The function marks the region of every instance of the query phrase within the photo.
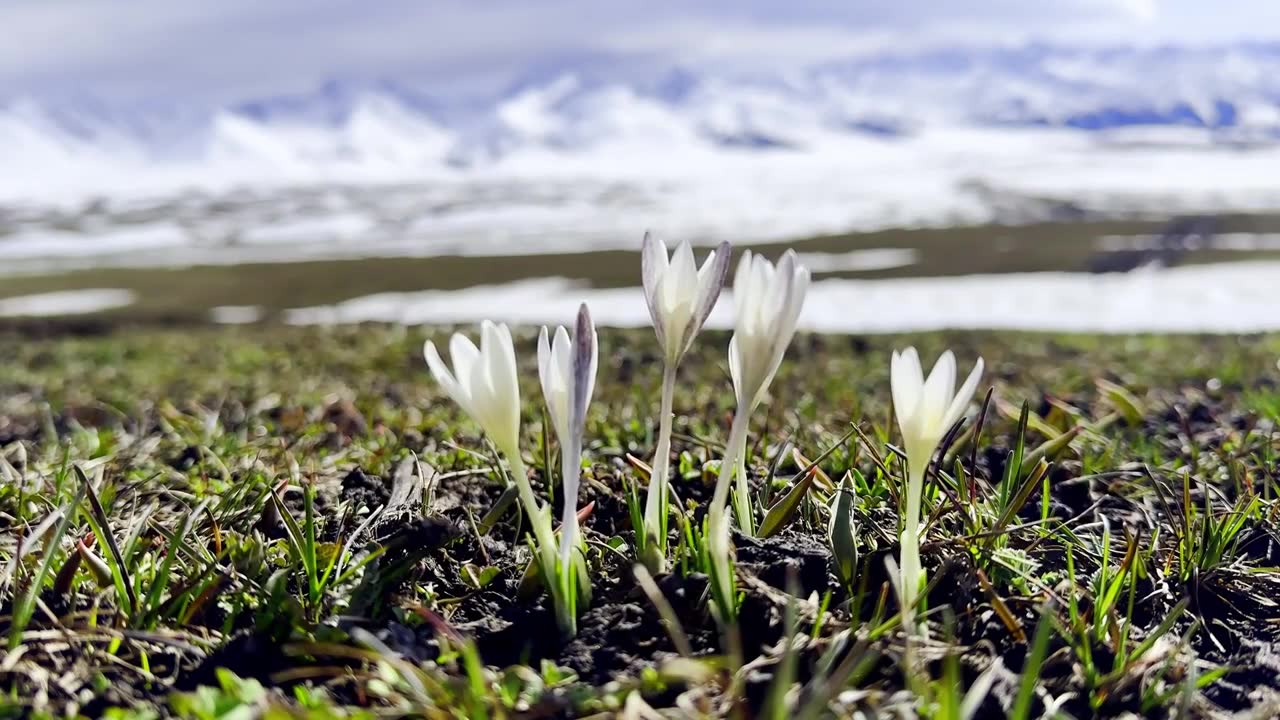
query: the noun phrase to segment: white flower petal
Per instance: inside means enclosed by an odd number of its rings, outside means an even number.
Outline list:
[[[482,375],[490,395],[486,403],[491,425],[487,430],[498,440],[508,445],[501,448],[504,452],[517,451],[516,443],[519,435],[519,415],[520,401],[513,345],[509,329],[503,324],[496,325],[487,321],[482,323],[481,358]],[[478,390],[473,385],[473,394],[478,394]],[[472,378],[481,377],[474,372]]]
[[[568,387],[567,379],[569,378],[572,358],[572,343],[567,329],[563,326],[558,326],[552,344],[552,361],[558,378],[564,387]]]
[[[658,305],[658,297],[659,287],[668,267],[667,250],[665,244],[655,236],[646,231],[642,243],[642,282],[652,321],[659,336],[659,342],[664,343],[661,314]]]
[[[753,410],[763,402],[774,377],[781,364],[781,360],[785,354],[786,346],[782,345],[776,352],[774,356],[770,358],[770,362],[765,373],[758,383],[756,391],[751,401],[751,409]]]
[[[590,377],[590,382],[586,389],[585,397],[588,404],[589,404],[594,395],[594,390],[599,364],[599,347],[598,334],[593,323],[591,329],[591,352],[590,369],[589,373]]]
[[[768,297],[762,311],[763,330],[774,343],[789,341],[789,337],[785,340],[781,340],[781,336],[785,331],[785,323],[790,313],[788,305],[792,299],[792,291],[796,278],[794,270],[794,253],[788,250],[781,259],[777,268],[770,279]]]
[[[789,344],[796,330],[799,317],[802,311],[810,280],[809,270],[794,260],[794,254],[790,251],[793,262],[792,279],[788,287],[787,296],[782,312],[783,322],[779,327],[785,338],[785,343]]]
[[[499,422],[500,415],[495,408],[496,393],[493,388],[488,362],[482,351],[482,360],[471,367],[468,383],[472,390],[471,396],[474,419],[486,433],[490,435],[499,446],[499,449],[505,452],[508,448],[503,446],[506,436]]]
[[[943,423],[947,409],[952,399],[950,394],[953,390],[956,372],[954,355],[947,350],[938,360],[924,385],[922,401],[922,420],[921,429],[928,433],[930,443],[936,443],[947,430]]]
[[[752,334],[759,335],[767,333],[772,309],[776,301],[773,266],[762,256],[756,255],[753,260],[751,272],[751,286],[753,293],[749,300],[748,326]]]
[[[740,329],[744,327],[753,299],[757,294],[757,289],[752,286],[753,253],[749,250],[743,252],[736,269],[733,288],[733,295],[735,315],[735,327]]]
[[[677,247],[672,256],[669,271],[677,280],[676,287],[678,295],[682,299],[693,297],[696,293],[698,281],[698,267],[690,244],[687,240],[681,242]]]
[[[914,347],[909,347],[900,354],[895,349],[891,358],[890,378],[891,390],[895,413],[898,418],[900,427],[906,435],[904,421],[908,421],[917,408],[923,385],[923,380],[917,353]]]
[[[808,268],[797,264],[796,277],[792,287],[792,307],[789,321],[793,332],[803,308],[811,280],[811,274]]]
[[[690,324],[687,309],[677,309],[670,312],[664,311],[662,334],[664,338],[663,350],[666,361],[673,364],[678,360],[682,349],[682,341]]]
[[[572,380],[572,404],[570,422],[570,429],[580,440],[584,430],[587,411],[593,393],[598,360],[598,337],[587,306],[583,304],[580,308],[575,329],[571,370],[566,377]]]
[[[552,422],[562,445],[571,442],[570,409],[572,400],[570,392],[571,354],[570,340],[568,332],[563,326],[559,326],[555,332],[551,353],[551,365],[554,378],[553,392],[555,405],[552,409],[550,398],[548,401]]]
[[[551,348],[549,340],[549,332],[547,326],[542,326],[539,334],[537,352],[540,384],[544,395],[544,399],[550,396],[554,378],[551,363]]]
[[[953,399],[948,409],[944,423],[944,427],[950,427],[963,415],[976,390],[984,368],[983,358],[979,357],[973,369]]]
[[[576,543],[577,527],[577,500],[580,484],[582,438],[588,406],[593,392],[596,368],[598,361],[597,335],[587,306],[583,304],[579,309],[572,345],[569,344],[567,333],[557,335],[557,348],[563,348],[563,356],[570,366],[565,369],[567,382],[571,383],[565,393],[570,405],[567,411],[570,416],[561,438],[562,452],[563,509],[561,535],[561,563],[567,568],[572,549]]]
[[[442,360],[433,342],[427,341],[424,347],[424,355],[429,369],[436,381],[442,388],[466,413],[474,418],[469,395]]]
[[[687,351],[717,302],[723,287],[728,272],[732,246],[727,242],[723,242],[708,257],[698,272],[698,290],[691,318],[686,328],[681,350],[681,354]]]
[[[451,338],[449,346],[453,372],[459,384],[469,398],[471,394],[470,380],[472,367],[480,360],[480,351],[470,339],[461,333],[454,333]]]
[[[727,266],[731,257],[732,247],[728,241],[723,241],[714,249],[708,255],[698,270],[698,281],[700,289],[714,280],[715,275],[727,275]],[[725,265],[724,271],[720,269],[720,265]]]
[[[555,347],[549,339],[548,329],[543,327],[539,337],[538,352],[540,382],[544,399],[553,429],[560,440],[564,443],[563,430],[564,408],[566,404],[562,369],[557,361]],[[557,328],[556,337],[563,332],[563,328]]]
[[[503,323],[496,326],[500,343],[499,348],[503,356],[503,366],[507,374],[508,384],[517,397],[516,405],[518,406],[518,382],[517,367],[512,336],[507,325]]]
[[[939,397],[945,401],[944,405],[950,403],[955,393],[955,379],[957,371],[957,365],[953,351],[945,350],[940,356],[931,372],[930,379],[932,379],[933,374],[941,372],[944,378],[940,382]]]
[[[677,319],[670,316],[686,301],[686,289],[691,285],[690,278],[696,282],[696,267],[687,241],[678,246],[662,279],[658,289],[658,303],[661,310],[667,316],[668,330],[672,321]]]
[[[742,359],[738,339],[736,332],[731,338],[729,345],[728,352],[729,369],[737,403],[740,404],[744,402],[743,391],[743,375],[744,369],[742,365]]]

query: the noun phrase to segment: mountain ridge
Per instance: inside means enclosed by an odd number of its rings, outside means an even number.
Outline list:
[[[452,101],[434,94],[413,78],[329,79],[310,91],[253,97],[221,106],[190,104],[177,100],[112,103],[87,94],[46,98],[24,97],[0,101],[0,153],[19,167],[49,178],[207,165],[246,177],[287,169],[341,177],[345,174],[478,172],[524,154],[582,159],[601,147],[625,147],[637,153],[685,149],[698,153],[813,152],[842,137],[891,142],[933,128],[1049,128],[1088,134],[1137,127],[1167,127],[1202,133],[1209,144],[1280,139],[1280,43],[1253,42],[1211,47],[1077,47],[1037,43],[1001,48],[948,48],[837,59],[792,71],[740,73],[675,64],[625,74],[587,63],[528,74],[487,100]]]

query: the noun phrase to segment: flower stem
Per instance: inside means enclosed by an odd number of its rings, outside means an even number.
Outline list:
[[[576,505],[581,473],[582,443],[581,438],[570,438],[567,443],[562,443],[561,453],[562,467],[563,512],[561,523],[560,560],[567,576],[569,572],[569,566],[572,549],[577,542],[578,530],[577,509]]]
[[[737,449],[736,456],[737,460],[735,468],[736,480],[736,487],[734,493],[734,501],[736,517],[740,530],[745,534],[754,536],[755,528],[752,514],[745,460],[746,450],[745,446],[746,436],[745,431],[740,438],[740,445]]]
[[[718,618],[721,623],[731,623],[736,617],[735,593],[729,540],[731,521],[726,512],[731,478],[736,466],[736,454],[740,448],[745,448],[745,438],[750,411],[744,413],[740,407],[734,418],[726,448],[726,455],[722,458],[720,472],[711,505],[708,512],[707,536],[704,541],[708,543],[714,597],[718,611]]]
[[[575,591],[572,583],[574,568],[570,562],[558,567],[556,545],[550,517],[550,509],[543,506],[537,499],[529,482],[526,468],[518,449],[503,451],[511,467],[520,499],[533,530],[536,558],[554,606],[557,622],[563,634],[567,637],[576,635],[576,618],[573,613],[573,598],[569,596]]]
[[[529,482],[526,467],[518,450],[504,451],[511,469],[521,502],[529,519],[533,530],[535,541],[541,552],[545,548],[552,549],[556,547],[551,527],[548,518],[544,517],[542,505],[537,499]]]
[[[708,517],[713,528],[724,517],[730,486],[731,477],[736,470],[739,454],[745,452],[745,444],[749,413],[743,411],[742,407],[735,414],[726,448],[726,453],[721,462],[720,471]]]
[[[914,610],[922,579],[920,555],[920,512],[926,463],[908,461],[908,471],[907,504],[901,541],[901,596],[904,628],[914,634],[913,620]]]
[[[643,532],[648,536],[640,542],[655,544],[654,552],[647,553],[653,562],[664,565],[667,550],[666,521],[668,514],[668,484],[670,449],[673,419],[674,390],[677,366],[669,362],[664,368],[657,446],[651,468],[651,474],[646,501]],[[665,568],[649,568],[651,572],[662,572]]]

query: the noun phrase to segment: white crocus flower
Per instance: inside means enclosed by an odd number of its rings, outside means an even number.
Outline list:
[[[746,251],[738,264],[733,292],[735,307],[735,332],[729,347],[729,367],[738,404],[708,517],[715,592],[723,615],[733,598],[732,578],[729,569],[729,522],[726,511],[731,476],[736,472],[739,480],[734,506],[743,532],[754,533],[745,469],[745,444],[750,414],[763,399],[795,331],[810,279],[809,270],[799,264],[793,251],[788,250],[775,266],[760,256]]]
[[[905,617],[909,619],[923,580],[919,551],[919,527],[924,478],[929,463],[943,437],[962,416],[975,392],[983,369],[983,361],[980,357],[959,391],[955,391],[956,361],[951,351],[943,352],[926,381],[916,350],[910,346],[903,353],[893,352],[891,360],[891,389],[895,412],[901,432],[908,465],[907,503],[901,545],[901,578],[900,591]]]
[[[642,246],[642,283],[651,318],[668,367],[675,367],[687,351],[715,305],[726,278],[730,257],[730,245],[726,242],[720,244],[706,259],[700,269],[696,264],[691,247],[687,241],[681,242],[669,259],[663,241],[646,232]]]
[[[663,352],[664,368],[657,447],[651,469],[644,516],[644,529],[637,529],[637,548],[641,560],[655,573],[664,571],[667,545],[666,522],[668,515],[668,471],[676,373],[680,362],[712,310],[722,290],[728,270],[731,252],[729,242],[721,243],[706,259],[700,269],[696,265],[689,242],[681,242],[669,260],[665,243],[646,232],[642,245],[642,281],[646,300],[658,340]]]
[[[753,532],[745,469],[745,445],[747,425],[750,415],[763,399],[795,332],[810,280],[809,270],[798,263],[794,251],[788,250],[775,266],[761,256],[748,251],[743,254],[736,271],[733,292],[735,307],[735,332],[729,344],[729,368],[736,396],[735,432],[731,431],[730,447],[721,474],[721,483],[717,485],[716,499],[728,493],[727,472],[737,472],[737,495],[735,502],[740,527],[747,533]]]
[[[432,341],[425,344],[424,352],[430,371],[441,386],[488,435],[510,466],[520,501],[529,519],[534,537],[534,546],[545,577],[558,578],[556,548],[549,507],[544,506],[534,495],[519,447],[520,397],[512,337],[506,325],[484,321],[481,325],[481,341],[479,349],[464,335],[455,332],[450,341],[450,353],[453,365],[452,371],[446,366]],[[577,631],[572,606],[563,596],[563,584],[557,584],[552,591],[561,628],[570,635]]]
[[[729,365],[739,408],[746,408],[749,413],[761,402],[793,336],[810,280],[809,270],[798,264],[794,251],[788,250],[775,267],[763,257],[747,251],[743,255],[736,270],[733,293],[735,308],[735,331],[729,346]]]
[[[597,334],[587,307],[584,303],[579,311],[573,340],[563,326],[557,327],[553,342],[545,325],[541,330],[538,346],[539,375],[550,418],[561,446],[562,482],[564,504],[561,531],[560,557],[563,568],[568,568],[571,553],[578,536],[577,500],[579,488],[582,447],[586,413],[592,396],[598,363]]]
[[[891,387],[896,413],[909,461],[928,461],[946,432],[960,419],[974,394],[984,367],[982,358],[978,358],[974,367],[959,391],[955,391],[956,363],[953,353],[948,350],[940,356],[928,378],[924,377],[917,352],[913,346],[900,353],[894,352],[891,359]]]
[[[479,349],[466,335],[457,332],[451,337],[449,348],[453,367],[452,373],[442,360],[433,342],[428,341],[425,346],[425,356],[430,371],[445,391],[490,437],[501,452],[509,457],[518,455],[520,397],[512,338],[506,324],[495,324],[487,320],[481,323],[481,341]]]

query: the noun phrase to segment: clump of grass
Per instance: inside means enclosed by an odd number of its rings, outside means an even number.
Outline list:
[[[525,582],[527,520],[501,509],[507,480],[477,430],[439,392],[414,351],[428,335],[400,327],[139,331],[89,338],[0,341],[0,633],[9,651],[0,673],[12,712],[98,715],[110,705],[202,716],[232,708],[337,717],[362,713],[481,717],[541,712],[583,715],[666,710],[810,717],[859,712],[950,718],[1180,712],[1189,718],[1249,704],[1248,692],[1272,681],[1252,671],[1245,647],[1273,647],[1277,503],[1272,419],[1280,338],[1112,338],[1002,334],[951,334],[911,337],[923,354],[984,355],[993,388],[974,419],[940,440],[920,492],[920,557],[929,574],[915,618],[930,629],[910,643],[882,561],[897,554],[904,471],[910,470],[889,413],[888,355],[903,339],[797,336],[761,407],[741,457],[758,537],[735,536],[733,633],[722,634],[711,614],[706,503],[721,469],[727,422],[739,405],[726,380],[723,334],[708,334],[682,359],[681,408],[671,434],[671,562],[665,574],[634,570],[647,468],[626,458],[653,456],[652,412],[663,381],[648,332],[601,333],[599,380],[584,432],[582,557],[597,592],[573,642],[559,639],[544,590]],[[530,423],[519,437],[531,486],[564,509],[564,492],[545,429]],[[516,334],[522,376],[533,377],[534,336]],[[542,401],[529,393],[521,412],[537,418]],[[506,640],[522,649],[504,657]]]

